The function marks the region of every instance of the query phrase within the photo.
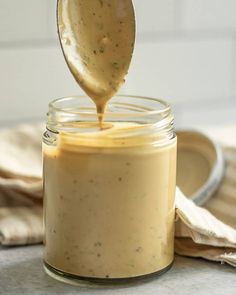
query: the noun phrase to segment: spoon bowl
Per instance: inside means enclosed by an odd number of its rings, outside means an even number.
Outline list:
[[[135,20],[133,4],[131,0],[58,0],[57,5],[57,20],[58,32],[62,50],[68,66],[75,79],[88,96],[93,99],[99,111],[103,113],[106,103],[118,90],[124,81],[124,78],[128,71],[132,56],[135,39]]]

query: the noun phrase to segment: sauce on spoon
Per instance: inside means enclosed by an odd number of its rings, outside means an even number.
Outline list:
[[[103,116],[107,102],[118,90],[124,81],[124,78],[128,71],[132,56],[135,38],[135,19],[133,6],[131,0],[58,0],[57,15],[58,31],[62,49],[67,63],[74,77],[81,87],[95,103],[100,123],[102,122]]]

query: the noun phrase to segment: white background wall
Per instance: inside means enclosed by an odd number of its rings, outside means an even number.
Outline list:
[[[167,98],[174,107],[178,124],[187,125],[194,121],[200,124],[209,124],[209,114],[214,114],[215,123],[235,120],[236,114],[236,0],[133,0],[136,9],[137,29],[137,40],[135,52],[126,84],[122,89],[121,93],[146,95]],[[55,20],[56,0],[0,0],[0,126],[13,122],[34,120],[42,118],[46,112],[48,103],[52,98],[82,93],[74,81],[66,66],[57,40]]]

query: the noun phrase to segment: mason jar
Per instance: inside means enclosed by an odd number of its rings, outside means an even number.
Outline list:
[[[95,105],[86,97],[68,97],[55,100],[49,104],[47,130],[43,135],[44,181],[44,213],[45,235],[44,263],[47,273],[56,278],[70,282],[83,280],[93,282],[122,282],[153,275],[159,274],[169,269],[173,261],[174,251],[174,224],[175,206],[174,202],[176,181],[176,150],[177,142],[173,127],[173,117],[170,106],[163,100],[143,97],[125,96],[117,96],[110,101],[107,107],[102,128],[98,123]]]

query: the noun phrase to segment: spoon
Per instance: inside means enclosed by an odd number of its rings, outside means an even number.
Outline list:
[[[68,66],[75,79],[88,96],[95,102],[98,114],[103,114],[108,100],[115,94],[123,83],[131,61],[135,39],[135,18],[132,0],[58,0],[57,7],[57,22],[59,38],[64,56]]]

